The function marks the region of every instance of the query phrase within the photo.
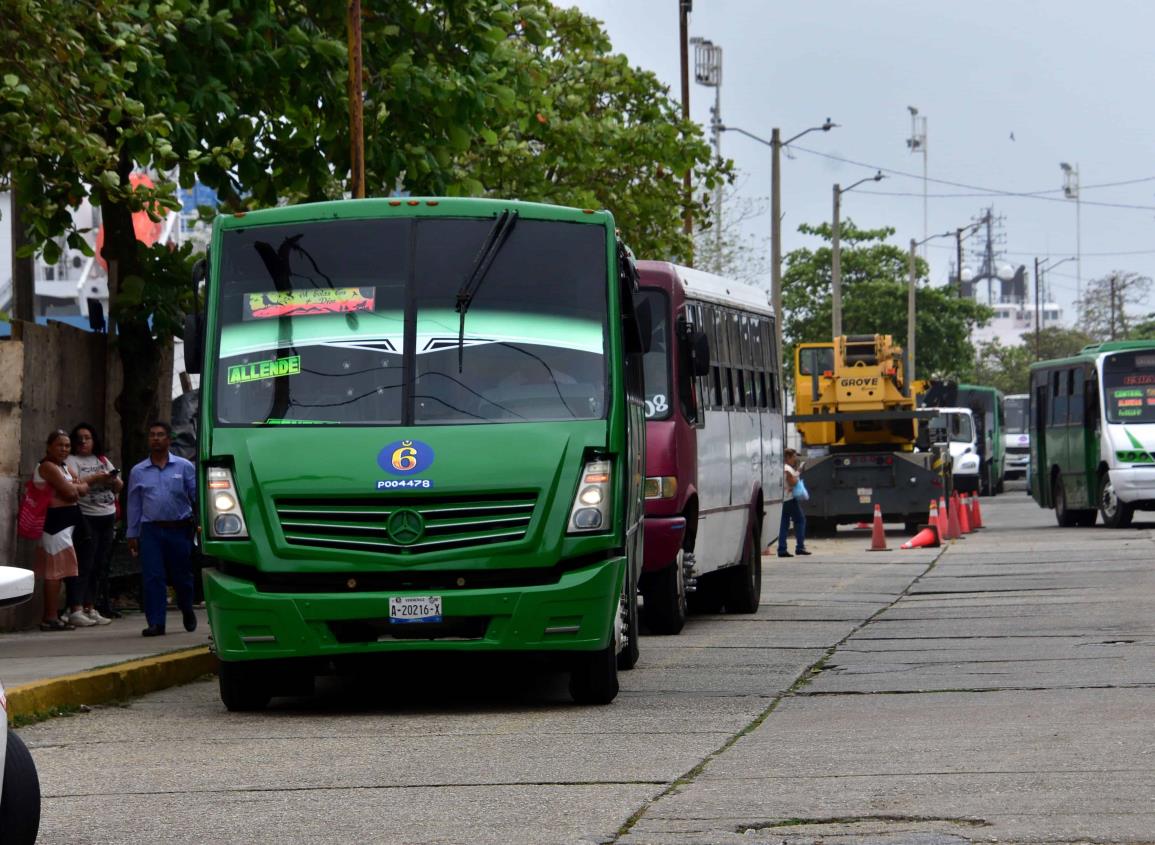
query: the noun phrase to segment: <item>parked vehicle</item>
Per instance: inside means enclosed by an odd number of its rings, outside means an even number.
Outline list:
[[[663,262],[639,261],[639,313],[647,313],[652,335],[645,357],[646,427],[645,562],[641,584],[644,620],[653,633],[676,634],[684,624],[688,603],[710,610],[724,606],[729,613],[755,613],[761,593],[761,549],[778,531],[783,491],[783,425],[780,366],[774,351],[774,317],[762,290],[700,271]]]
[[[1054,509],[1059,526],[1093,525],[1100,514],[1105,525],[1119,529],[1130,525],[1136,510],[1155,510],[1155,341],[1118,341],[1086,346],[1077,356],[1035,363],[1031,369],[1031,393],[1030,490],[1039,506]]]
[[[1005,397],[1003,405],[1004,432],[1006,447],[1004,478],[1025,477],[1029,468],[1030,456],[1029,394],[1016,394]]]
[[[996,388],[981,385],[959,384],[948,381],[932,381],[919,402],[927,407],[964,407],[972,410],[976,427],[981,463],[979,475],[979,494],[985,496],[992,496],[1002,491],[1004,483],[1005,448],[1003,425],[1003,394]]]
[[[36,840],[39,828],[41,795],[38,776],[33,759],[17,733],[7,726],[8,703],[2,683],[0,683],[0,708],[3,712],[6,724],[4,732],[0,733],[0,845],[32,845]],[[32,571],[10,566],[0,566],[0,608],[24,602],[32,595],[35,581]]]
[[[932,444],[948,448],[951,456],[953,488],[959,492],[974,493],[978,491],[982,463],[980,455],[977,428],[971,408],[937,408],[937,415],[928,422],[929,437]]]
[[[259,710],[276,694],[310,694],[316,674],[360,658],[401,652],[537,654],[570,671],[570,691],[576,702],[606,704],[618,694],[618,673],[638,660],[638,579],[641,573],[644,461],[643,333],[634,310],[636,268],[608,212],[490,199],[380,199],[297,205],[215,218],[205,292],[206,314],[192,318],[185,345],[189,373],[203,370],[198,447],[204,551],[218,566],[205,571],[205,598],[220,670],[220,696],[229,710]]]

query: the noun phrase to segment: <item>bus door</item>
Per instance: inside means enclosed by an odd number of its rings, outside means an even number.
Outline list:
[[[1100,429],[1101,407],[1099,396],[1099,388],[1096,370],[1093,366],[1077,374],[1084,385],[1082,436],[1082,468],[1083,484],[1086,490],[1086,508],[1098,508],[1098,474],[1100,443]]]
[[[1047,423],[1046,435],[1048,463],[1045,482],[1051,490],[1053,473],[1057,471],[1060,483],[1064,484],[1064,492],[1070,502],[1070,491],[1067,486],[1069,461],[1068,429],[1068,410],[1073,374],[1071,368],[1055,369],[1049,373],[1049,384],[1050,413]],[[1054,507],[1053,491],[1049,503]]]
[[[1083,368],[1077,365],[1067,371],[1068,392],[1067,443],[1066,484],[1067,500],[1070,508],[1084,508],[1091,507],[1091,499],[1086,470],[1086,433],[1084,425],[1085,415],[1085,388]]]
[[[704,329],[708,337],[710,356],[710,372],[707,378],[708,401],[703,401],[704,424],[697,432],[699,519],[695,550],[698,570],[707,572],[734,561],[741,549],[734,535],[741,537],[741,525],[737,524],[731,506],[734,457],[731,451],[729,418],[734,399],[725,316],[725,312],[720,306],[702,302],[701,309]]]
[[[1049,372],[1037,372],[1032,374],[1031,388],[1032,394],[1030,405],[1030,460],[1028,473],[1031,495],[1042,507],[1049,503],[1049,489],[1047,484],[1049,460],[1046,445],[1046,425],[1050,407],[1049,384]]]
[[[756,320],[756,340],[755,359],[758,363],[757,383],[761,438],[761,481],[765,511],[762,535],[764,541],[776,536],[780,525],[781,507],[785,484],[782,458],[784,447],[784,430],[781,405],[780,370],[775,352],[774,326],[771,320],[760,318]]]

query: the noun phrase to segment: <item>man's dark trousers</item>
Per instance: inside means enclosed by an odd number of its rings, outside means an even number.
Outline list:
[[[176,592],[177,605],[182,610],[190,610],[193,605],[194,586],[190,560],[192,551],[193,531],[191,524],[171,527],[145,521],[141,526],[141,532],[139,540],[144,608],[149,625],[166,626],[167,595],[166,567]]]

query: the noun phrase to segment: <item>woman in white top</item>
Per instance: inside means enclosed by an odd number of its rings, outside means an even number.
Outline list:
[[[110,620],[95,606],[99,598],[106,613],[111,612],[107,604],[107,587],[109,556],[115,532],[116,512],[116,497],[124,487],[119,472],[105,456],[95,427],[87,423],[79,423],[71,432],[72,451],[67,460],[67,465],[77,477],[88,485],[88,493],[79,497],[81,523],[77,530],[75,543],[78,563],[77,576],[65,580],[67,601],[71,611],[67,621],[78,627],[109,624]]]

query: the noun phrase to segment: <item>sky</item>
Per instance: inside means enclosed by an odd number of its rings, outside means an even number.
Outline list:
[[[1070,323],[1078,287],[1119,270],[1155,277],[1155,116],[1149,106],[1155,71],[1155,3],[1132,0],[971,0],[965,4],[916,0],[694,0],[688,35],[706,38],[722,48],[721,121],[767,139],[778,126],[784,140],[829,118],[840,126],[827,133],[814,132],[795,142],[793,157],[782,156],[783,253],[819,242],[796,231],[799,224],[830,221],[834,183],[844,188],[881,168],[887,177],[842,194],[842,217],[864,228],[893,227],[897,246],[967,226],[990,208],[1001,221],[1001,262],[1033,272],[1035,258],[1052,260],[1045,284]],[[616,51],[656,74],[680,100],[678,0],[560,0],[602,21]],[[722,152],[739,169],[739,197],[769,198],[771,149],[735,132],[721,135]],[[954,237],[929,240],[925,251],[934,284],[944,284],[954,264]],[[691,47],[691,118],[708,127],[715,90],[694,83]],[[923,156],[906,148],[912,131],[910,105],[926,118],[926,183],[923,179]],[[1080,201],[1064,197],[1061,161],[1078,168]],[[743,224],[769,248],[769,211]],[[969,249],[986,241],[973,235],[964,241],[964,266],[976,266]]]

